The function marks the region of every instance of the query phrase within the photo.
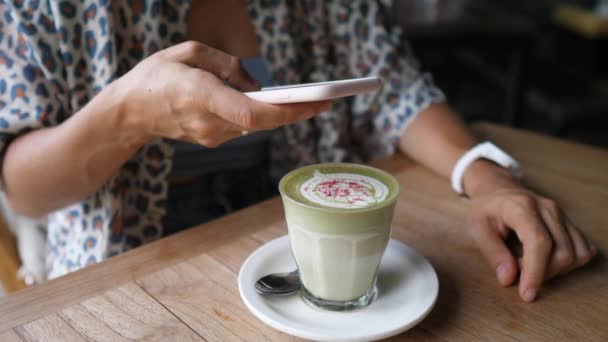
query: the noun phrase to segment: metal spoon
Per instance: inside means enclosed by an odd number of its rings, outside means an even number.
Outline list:
[[[296,292],[301,288],[301,283],[298,270],[294,270],[296,271],[281,273],[277,273],[268,275],[261,278],[255,283],[255,288],[258,293],[265,295],[288,295]]]

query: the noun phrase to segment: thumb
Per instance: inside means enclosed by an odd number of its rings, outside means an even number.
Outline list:
[[[514,257],[506,245],[504,239],[501,235],[498,230],[491,222],[488,218],[479,220],[475,220],[470,223],[470,231],[478,246],[482,254],[495,273],[499,283],[503,286],[510,286],[515,281],[518,270],[517,263]]]

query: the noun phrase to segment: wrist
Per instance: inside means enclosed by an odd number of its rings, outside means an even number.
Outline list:
[[[106,109],[106,118],[107,129],[113,133],[118,143],[128,148],[139,148],[154,137],[145,128],[145,119],[143,118],[142,111],[132,107],[133,103],[130,100],[129,92],[123,89],[119,81],[114,81],[101,92],[97,96],[99,101]]]
[[[469,165],[466,170],[463,176],[463,183],[465,192],[467,196],[471,197],[481,196],[490,193],[499,189],[508,188],[519,187],[520,183],[508,170],[486,159],[479,159]]]

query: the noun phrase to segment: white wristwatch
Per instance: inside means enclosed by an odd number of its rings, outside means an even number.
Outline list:
[[[463,176],[468,166],[475,161],[479,159],[487,159],[509,170],[514,177],[519,179],[522,175],[520,164],[514,159],[495,145],[489,142],[484,142],[477,145],[464,154],[458,161],[454,167],[451,177],[451,182],[453,190],[460,195],[464,195]]]

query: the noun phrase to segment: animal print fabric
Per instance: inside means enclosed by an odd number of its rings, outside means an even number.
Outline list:
[[[380,75],[386,80],[381,92],[336,101],[331,110],[313,119],[278,130],[272,137],[272,176],[276,179],[294,167],[317,162],[361,162],[394,154],[399,139],[414,116],[432,103],[444,101],[444,97],[427,75],[420,73],[417,63],[409,51],[399,54],[400,32],[386,25],[386,15],[391,1],[255,0],[248,3],[251,19],[256,29],[259,43],[273,79],[278,84],[290,84]],[[127,1],[87,0],[40,1],[36,0],[0,0],[0,149],[3,156],[8,144],[18,136],[32,130],[58,125],[75,113],[107,85],[124,74],[147,56],[184,40],[190,3],[184,0],[131,0]],[[170,142],[157,138],[141,148],[103,187],[86,199],[50,214],[47,241],[47,265],[49,278],[53,278],[162,237],[161,223],[167,192],[167,178],[171,168],[172,148]]]

